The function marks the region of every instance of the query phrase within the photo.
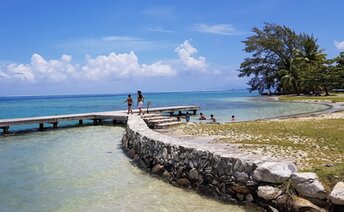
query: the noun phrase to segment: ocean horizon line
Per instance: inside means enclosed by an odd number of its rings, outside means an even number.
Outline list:
[[[63,94],[44,94],[30,95],[32,94],[24,95],[8,95],[0,96],[0,98],[17,98],[24,97],[22,98],[29,97],[65,97],[72,96],[70,97],[81,96],[111,96],[115,95],[118,96],[131,94],[135,94],[137,92],[135,91],[127,91],[129,92],[109,93],[83,93]],[[176,93],[195,92],[213,92],[230,91],[234,91],[247,90],[249,93],[248,88],[240,88],[236,89],[214,89],[194,90],[186,90],[166,91],[158,91],[160,92],[154,91],[147,91],[143,93],[150,94]]]

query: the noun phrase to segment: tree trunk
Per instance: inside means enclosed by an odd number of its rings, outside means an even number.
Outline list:
[[[324,85],[325,95],[328,96],[329,96],[329,95],[326,85]]]
[[[296,93],[298,97],[300,94],[299,88],[297,84],[298,83],[294,81],[296,80],[293,80],[293,84],[294,90]]]

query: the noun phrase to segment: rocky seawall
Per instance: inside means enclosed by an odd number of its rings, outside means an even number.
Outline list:
[[[299,173],[294,163],[287,161],[274,160],[248,156],[244,154],[231,153],[220,149],[213,149],[206,145],[200,145],[183,140],[158,133],[148,128],[145,122],[138,116],[129,116],[125,133],[122,140],[122,148],[130,158],[132,158],[134,163],[152,173],[167,179],[172,184],[188,188],[192,188],[202,193],[227,202],[240,202],[248,204],[255,204],[269,211],[344,211],[344,183],[338,183],[330,194],[327,193],[315,173]]]

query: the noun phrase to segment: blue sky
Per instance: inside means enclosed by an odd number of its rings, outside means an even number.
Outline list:
[[[202,0],[148,1],[134,0],[130,1],[90,0],[1,0],[0,5],[0,68],[1,96],[14,95],[75,94],[86,93],[122,93],[140,90],[153,92],[166,91],[236,89],[247,88],[247,79],[237,79],[238,68],[245,57],[250,56],[241,50],[245,47],[241,42],[251,35],[251,29],[255,26],[262,28],[265,22],[288,26],[299,33],[313,34],[317,38],[320,46],[330,58],[337,56],[344,48],[344,1],[338,0],[327,1],[319,0],[290,1],[282,0],[244,0],[240,1],[222,0],[218,1]]]

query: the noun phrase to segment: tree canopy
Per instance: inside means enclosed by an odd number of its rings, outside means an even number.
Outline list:
[[[255,27],[252,30],[254,35],[249,37],[244,41],[245,47],[244,51],[251,54],[252,56],[244,59],[239,70],[239,77],[251,77],[248,83],[251,91],[257,90],[260,94],[266,91],[272,91],[280,93],[294,93],[296,94],[325,91],[327,95],[329,89],[336,87],[341,88],[344,86],[343,79],[344,53],[332,60],[327,60],[326,55],[317,43],[317,39],[310,35],[303,33],[299,34],[287,27],[274,24],[266,23],[262,30]]]

